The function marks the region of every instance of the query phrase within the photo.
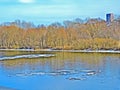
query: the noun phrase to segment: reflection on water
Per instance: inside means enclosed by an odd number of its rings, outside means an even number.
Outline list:
[[[0,61],[0,79],[0,85],[7,86],[24,90],[29,86],[31,88],[28,90],[35,90],[35,88],[39,88],[36,90],[52,90],[79,90],[91,90],[89,89],[96,90],[107,90],[105,89],[113,90],[117,89],[118,90],[120,89],[120,86],[117,84],[120,83],[120,55],[118,54],[112,54],[88,53],[80,53],[60,52],[11,52],[13,51],[9,52],[5,51],[0,53],[0,57],[7,56],[17,56],[26,54],[30,55],[31,54],[46,54],[55,55],[55,57],[43,58],[42,57],[36,58],[21,58],[13,60],[10,60]],[[9,80],[13,83],[11,84],[6,84],[6,81]],[[19,81],[19,84],[14,84],[14,80],[18,80]],[[23,85],[22,84],[24,80],[25,87],[24,85],[22,86],[20,87],[19,85],[20,84]],[[58,83],[57,87],[53,88],[51,88],[56,84]],[[43,85],[41,86],[36,86],[39,84],[38,83]],[[113,83],[116,83],[111,85],[111,79]],[[92,85],[97,85],[94,87],[90,86]],[[34,82],[29,82],[29,80],[31,80]],[[78,82],[72,82],[74,81],[80,81]],[[87,87],[83,87],[86,86],[87,84]],[[33,87],[30,86],[33,85]],[[100,89],[97,88],[100,87]],[[60,83],[62,82],[63,84]],[[48,85],[50,84],[51,86]],[[63,85],[65,84],[66,86]],[[60,89],[57,88],[62,88]],[[48,81],[49,79],[49,83]],[[45,83],[46,81],[46,85]]]

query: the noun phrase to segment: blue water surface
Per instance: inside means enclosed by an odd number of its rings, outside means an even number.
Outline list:
[[[0,86],[8,87],[12,89],[21,90],[120,90],[120,54],[92,53],[84,53],[56,52],[23,52],[13,51],[15,52],[9,51],[0,51],[3,53],[0,55],[2,58],[4,57],[30,54],[51,54],[56,56],[51,57],[47,57],[27,58],[22,58],[2,60],[0,62]]]

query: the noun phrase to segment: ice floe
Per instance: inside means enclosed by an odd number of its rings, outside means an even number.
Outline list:
[[[0,57],[0,60],[7,60],[14,59],[27,58],[38,58],[43,57],[47,58],[48,57],[52,57],[56,55],[50,54],[30,54],[28,55],[23,55],[11,56],[6,56]]]
[[[70,77],[65,79],[72,80],[85,80],[87,78],[75,77]]]
[[[65,79],[73,81],[85,80],[89,78],[90,77],[92,77],[100,73],[102,71],[98,70],[58,70],[51,72],[52,71],[44,72],[45,71],[32,72],[18,73],[17,72],[15,76],[22,77],[37,76],[35,75],[40,76],[47,76],[45,75],[50,76],[54,76],[52,77],[57,76],[63,76]]]

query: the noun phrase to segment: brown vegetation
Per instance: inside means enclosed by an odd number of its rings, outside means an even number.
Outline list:
[[[0,28],[0,48],[3,49],[28,49],[32,48],[33,49],[42,49],[46,48],[59,49],[77,49],[84,50],[82,49],[99,50],[103,49],[106,50],[120,50],[120,20],[116,20],[110,24],[108,26],[105,21],[100,19],[90,19],[85,22],[79,19],[76,19],[76,21],[64,21],[63,25],[62,25],[59,23],[54,23],[48,26],[46,26],[42,25],[37,27],[32,27],[35,26],[29,23],[22,23],[23,25],[21,26],[20,20],[19,23],[17,21],[13,23],[13,22],[8,25],[1,25]]]

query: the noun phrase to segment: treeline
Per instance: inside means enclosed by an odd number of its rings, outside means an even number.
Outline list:
[[[44,49],[48,48],[55,49],[77,49],[81,50],[85,49],[94,50],[116,50],[120,50],[120,20],[119,18],[115,20],[112,23],[108,24],[103,20],[98,18],[96,19],[89,19],[85,21],[86,20],[77,19],[73,21],[65,21],[61,24],[62,23],[54,23],[50,25],[46,26],[44,25],[40,25],[36,27],[34,24],[25,22],[24,23],[18,20],[17,21],[5,24],[1,24],[0,29],[0,49]]]

